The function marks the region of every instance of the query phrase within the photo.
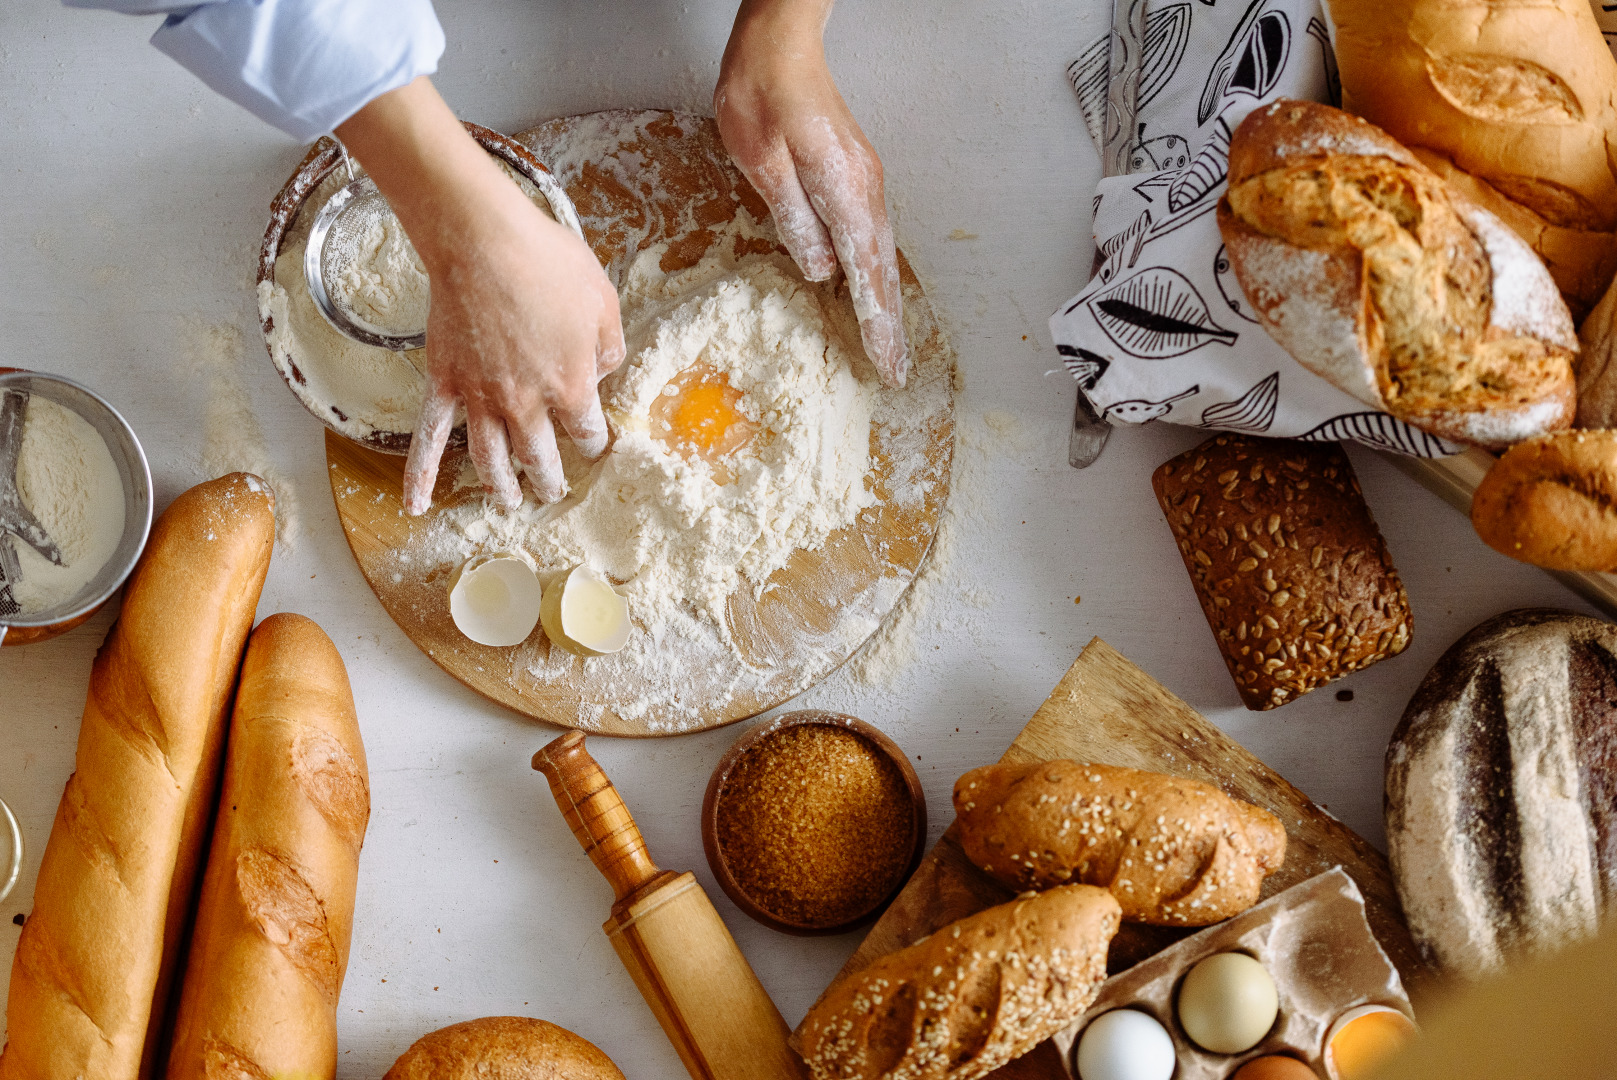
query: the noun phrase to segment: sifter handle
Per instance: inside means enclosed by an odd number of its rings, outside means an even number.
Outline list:
[[[532,767],[546,776],[554,797],[573,834],[614,889],[616,899],[620,901],[658,876],[661,872],[651,858],[642,837],[623,800],[585,746],[585,736],[576,729],[544,746],[532,758]]]

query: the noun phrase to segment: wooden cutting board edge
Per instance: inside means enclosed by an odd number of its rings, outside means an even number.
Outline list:
[[[1214,784],[1226,792],[1275,813],[1287,827],[1288,847],[1285,865],[1265,881],[1264,898],[1341,864],[1363,892],[1369,924],[1400,974],[1418,1012],[1436,989],[1436,974],[1422,958],[1405,923],[1385,856],[1097,636],[1091,639],[1047,699],[1013,741],[1000,760],[1015,763],[1071,758],[1186,776]],[[917,941],[944,924],[1010,898],[1010,892],[973,867],[960,850],[953,823],[839,973],[838,979]],[[1066,1078],[1058,1056],[1048,1044],[993,1075],[999,1080],[1015,1077]]]

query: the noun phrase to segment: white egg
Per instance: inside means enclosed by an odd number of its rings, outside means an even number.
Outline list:
[[[1230,952],[1207,957],[1190,969],[1180,987],[1177,1010],[1181,1028],[1198,1046],[1217,1053],[1234,1054],[1250,1049],[1263,1039],[1273,1025],[1278,1013],[1278,994],[1273,980],[1261,963],[1247,954]]]
[[[542,588],[532,567],[520,557],[503,553],[470,560],[462,566],[450,583],[450,614],[457,628],[472,641],[491,647],[507,647],[519,644],[529,636],[538,622],[542,600]]]
[[[1169,1033],[1150,1015],[1134,1009],[1118,1009],[1103,1014],[1088,1025],[1080,1036],[1075,1054],[1077,1070],[1081,1080],[1170,1080],[1175,1068],[1175,1050]]]

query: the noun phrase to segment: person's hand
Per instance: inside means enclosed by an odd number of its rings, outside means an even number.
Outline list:
[[[514,452],[541,502],[557,501],[567,493],[555,428],[557,421],[585,457],[596,458],[607,448],[608,430],[599,402],[596,383],[624,361],[624,346],[616,293],[587,244],[536,208],[465,131],[424,78],[375,100],[337,132],[370,173],[409,235],[428,272],[432,292],[427,333],[428,389],[407,462],[404,487],[405,511],[417,515],[427,508],[458,403],[466,405],[469,451],[480,478],[508,508],[520,504],[523,496],[510,460]]]
[[[714,100],[719,129],[728,152],[768,205],[782,241],[806,277],[813,282],[829,279],[839,261],[848,281],[866,352],[888,385],[903,386],[908,368],[896,250],[886,210],[881,163],[835,86],[825,59],[821,37],[831,0],[743,0],[724,56]]]

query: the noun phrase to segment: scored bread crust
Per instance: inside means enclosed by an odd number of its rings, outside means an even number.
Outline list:
[[[32,912],[24,924],[12,968],[0,1076],[8,1080],[127,1080],[154,1074],[156,1051],[214,806],[226,720],[238,666],[270,560],[274,527],[273,496],[259,478],[238,472],[182,492],[154,524],[144,553],[126,588],[121,613],[94,661],[75,760],[41,863]]]
[[[624,1080],[623,1074],[601,1050],[580,1036],[547,1021],[528,1017],[502,1016],[475,1019],[451,1025],[422,1036],[401,1055],[382,1080]]]
[[[1276,816],[1197,781],[1119,767],[1058,760],[1032,764],[995,764],[969,771],[956,782],[953,795],[962,849],[975,866],[1015,889],[1040,889],[1076,882],[1107,888],[1119,902],[1124,920],[1161,925],[1205,926],[1228,918],[1257,903],[1264,878],[1284,863],[1286,832]]]
[[[1617,176],[1610,150],[1617,137],[1617,68],[1587,0],[1331,0],[1344,108],[1371,121],[1408,145],[1431,148],[1554,224],[1608,234],[1617,224]]]
[[[1478,534],[1491,547],[1518,560],[1549,569],[1580,571],[1617,571],[1617,430],[1577,430],[1557,433],[1516,444],[1493,467],[1474,491],[1470,517]]]
[[[792,1034],[790,1044],[804,1059],[814,1080],[977,1080],[1030,1050],[1084,1013],[1106,977],[1107,947],[1120,926],[1121,907],[1108,891],[1088,885],[1065,885],[990,908],[942,927],[921,942],[881,958],[830,986]]]
[[[278,613],[253,630],[243,661],[217,817],[167,1067],[167,1080],[214,1080],[219,1077],[294,1076],[308,1080],[334,1077],[337,1060],[336,1008],[349,954],[359,857],[370,809],[366,758],[345,667],[334,645],[315,623],[302,616]]]
[[[1490,213],[1448,188],[1409,151],[1376,127],[1333,108],[1308,102],[1281,101],[1252,112],[1236,130],[1230,151],[1229,191],[1218,205],[1218,223],[1236,276],[1264,326],[1300,363],[1368,405],[1445,438],[1496,448],[1570,424],[1577,405],[1571,359],[1578,345],[1568,312],[1548,271],[1520,238]],[[1268,177],[1293,175],[1408,189],[1421,216],[1419,235],[1400,221],[1398,237],[1416,244],[1463,287],[1481,291],[1474,301],[1487,304],[1487,324],[1460,335],[1453,328],[1454,314],[1423,278],[1398,282],[1418,303],[1382,312],[1362,245],[1376,243],[1376,235],[1297,218],[1309,208],[1280,206],[1282,237],[1245,218],[1237,206]],[[1418,355],[1397,373],[1389,340],[1416,334],[1442,346]],[[1490,360],[1483,350],[1522,350],[1528,363],[1509,351]]]

